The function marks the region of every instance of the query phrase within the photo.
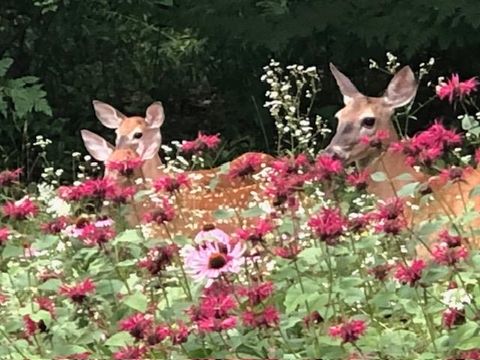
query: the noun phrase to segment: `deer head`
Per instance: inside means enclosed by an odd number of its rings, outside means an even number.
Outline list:
[[[404,106],[414,99],[417,89],[417,83],[410,67],[406,66],[395,74],[382,97],[372,97],[366,96],[359,92],[352,82],[332,64],[330,64],[331,71],[343,96],[345,106],[335,114],[338,121],[336,133],[325,151],[348,162],[356,162],[360,164],[364,164],[377,155],[378,150],[360,141],[363,136],[371,137],[381,130],[388,132],[390,142],[398,138],[391,119],[395,109]]]
[[[143,154],[149,145],[148,141],[151,140],[146,136],[146,132],[153,132],[157,133],[158,140],[161,144],[161,139],[160,128],[165,120],[164,111],[161,102],[154,102],[147,108],[145,117],[137,116],[128,117],[123,114],[111,106],[98,100],[94,100],[93,105],[97,117],[105,127],[116,130],[116,147],[123,147],[127,146],[137,150],[139,155]]]
[[[145,140],[146,145],[140,154],[131,147],[126,146],[118,147],[116,148],[100,136],[88,130],[81,130],[81,135],[87,150],[92,157],[98,161],[106,163],[110,161],[122,161],[140,158],[144,161],[150,160],[158,153],[160,145],[160,140],[158,136],[158,132],[154,130],[149,129],[144,131],[143,139]],[[105,177],[109,177],[120,181],[120,175],[115,171],[111,170],[106,167],[105,170]],[[134,178],[143,177],[142,170],[138,168],[137,173],[133,174]]]

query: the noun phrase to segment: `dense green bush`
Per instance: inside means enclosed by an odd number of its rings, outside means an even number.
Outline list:
[[[480,73],[479,65],[474,60],[480,52],[479,39],[475,34],[480,24],[480,5],[471,0],[413,1],[321,1],[279,0],[275,1],[217,0],[176,1],[170,0],[127,0],[119,1],[97,0],[5,0],[0,3],[0,59],[12,58],[14,62],[3,80],[34,76],[40,79],[53,115],[33,113],[29,117],[28,131],[11,138],[12,118],[1,114],[0,145],[3,150],[1,159],[9,165],[25,165],[25,153],[18,148],[20,143],[32,142],[39,133],[54,141],[58,161],[69,158],[66,153],[82,149],[78,129],[85,128],[104,131],[94,118],[91,102],[94,98],[106,101],[129,113],[141,113],[152,100],[163,100],[167,115],[163,136],[168,140],[195,136],[198,129],[222,133],[228,139],[243,139],[238,146],[238,151],[253,148],[273,150],[273,123],[267,112],[262,109],[264,86],[259,80],[261,69],[272,56],[284,63],[312,64],[326,69],[329,61],[335,62],[347,73],[354,77],[361,88],[374,95],[384,87],[386,76],[368,74],[368,87],[365,66],[370,58],[380,59],[387,49],[398,55],[401,60],[414,66],[434,55],[443,71],[458,71],[468,76]],[[318,96],[314,113],[330,116],[340,101],[329,75],[324,78],[323,92]],[[426,106],[421,114],[422,123],[431,120],[432,109]],[[35,94],[28,94],[29,102],[34,101]]]

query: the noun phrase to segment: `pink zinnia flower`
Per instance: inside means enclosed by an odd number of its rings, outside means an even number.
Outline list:
[[[230,244],[226,244],[219,242],[207,242],[202,245],[195,246],[187,245],[182,249],[181,254],[184,259],[185,266],[187,271],[195,281],[207,280],[206,288],[210,286],[214,280],[224,273],[238,273],[243,262],[243,254],[245,249],[242,245],[238,243],[233,246]]]
[[[329,335],[333,337],[341,338],[343,343],[353,343],[357,341],[365,332],[367,327],[365,322],[362,320],[351,320],[335,326],[329,327]]]
[[[424,261],[420,259],[414,259],[409,266],[402,263],[398,263],[394,276],[400,283],[404,284],[408,284],[412,287],[416,285],[417,282],[421,279],[422,273],[426,265]]]
[[[454,99],[461,99],[468,95],[472,92],[476,91],[478,84],[479,84],[476,77],[473,77],[462,82],[460,79],[458,74],[454,73],[446,82],[440,82],[436,87],[436,93],[438,97],[442,100],[448,98],[449,102],[452,103]]]
[[[62,285],[59,290],[59,293],[68,297],[73,301],[77,303],[82,303],[86,298],[88,294],[93,294],[96,287],[94,283],[91,279],[88,278],[83,281],[79,283],[69,285],[65,284]]]
[[[342,235],[344,228],[346,225],[346,219],[342,215],[338,209],[332,209],[324,208],[318,213],[312,216],[308,221],[308,225],[320,239],[320,240],[324,241],[329,245],[334,245],[338,242],[338,237]]]
[[[144,161],[139,157],[135,158],[132,158],[124,160],[114,161],[107,161],[104,166],[109,170],[120,172],[119,173],[124,176],[129,176],[133,175],[134,171],[142,167]]]
[[[38,206],[31,200],[27,196],[22,199],[17,201],[10,201],[5,203],[2,208],[3,213],[5,217],[10,218],[16,220],[23,220],[28,217],[32,217],[38,214]]]
[[[164,191],[171,193],[178,191],[182,186],[190,187],[190,181],[186,173],[181,173],[172,177],[167,175],[159,177],[153,182],[153,186],[157,192]]]
[[[19,178],[23,171],[21,168],[19,168],[12,171],[13,170],[5,170],[1,172],[0,173],[0,187],[6,187],[11,185],[15,182],[19,180]]]
[[[113,356],[114,360],[137,360],[142,359],[145,354],[148,350],[143,346],[126,346],[124,347],[123,347],[119,350],[113,353]]]
[[[124,319],[119,322],[119,326],[120,330],[128,331],[132,336],[138,340],[143,339],[145,332],[152,322],[151,316],[140,313],[135,314],[130,316]]]
[[[10,234],[10,230],[6,227],[2,227],[1,229],[0,227],[0,246],[6,243],[9,238]]]

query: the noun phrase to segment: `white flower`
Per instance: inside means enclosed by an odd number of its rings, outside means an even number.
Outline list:
[[[471,299],[463,288],[454,288],[446,291],[443,295],[443,301],[448,307],[453,308],[457,310],[463,310],[465,306],[465,304],[469,304],[471,303]]]

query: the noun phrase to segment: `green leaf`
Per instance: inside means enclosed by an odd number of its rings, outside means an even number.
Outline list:
[[[35,243],[35,247],[40,250],[48,249],[58,244],[59,240],[60,239],[56,236],[52,235],[46,235],[46,236],[38,238]]]
[[[468,115],[464,115],[462,119],[462,129],[465,130],[469,130],[474,127],[478,125],[478,121],[476,121],[474,117]]]
[[[42,319],[47,326],[51,323],[52,318],[50,313],[47,311],[43,310],[39,310],[39,311],[35,313],[30,315],[31,319],[36,322],[38,322]]]
[[[136,293],[125,298],[126,299],[122,302],[126,305],[140,312],[145,312],[147,308],[148,304],[148,302],[147,298],[144,294],[140,293]]]
[[[213,214],[214,218],[219,220],[226,219],[228,219],[234,216],[235,215],[234,211],[230,210],[229,211],[221,209],[219,209],[213,212]]]
[[[108,339],[105,343],[106,346],[113,347],[120,347],[128,345],[132,345],[134,343],[134,339],[128,332],[124,331],[117,333]]]
[[[258,217],[266,213],[259,207],[257,205],[256,207],[250,208],[241,212],[241,216],[246,218],[253,217]]]
[[[6,73],[13,63],[14,62],[12,58],[9,58],[7,57],[0,60],[0,76],[4,77]]]
[[[415,194],[415,191],[419,184],[419,182],[413,182],[405,185],[398,191],[398,195],[401,197],[412,196]]]
[[[399,175],[394,178],[395,180],[406,181],[410,181],[414,180],[414,178],[411,174],[407,173],[402,173],[404,174]]]
[[[15,257],[22,255],[23,255],[24,251],[25,250],[21,247],[12,245],[7,243],[7,244],[3,250],[2,255],[4,258]]]
[[[455,345],[455,348],[461,350],[469,350],[478,348],[478,347],[480,344],[480,336],[474,336],[474,337],[467,339],[463,340],[459,343]]]
[[[383,172],[376,172],[372,174],[371,175],[371,179],[376,182],[382,182],[387,180],[387,177],[385,173]]]
[[[116,237],[112,242],[114,245],[118,243],[133,243],[137,244],[141,242],[141,236],[139,230],[131,229],[130,229],[123,232]]]
[[[74,354],[86,352],[88,350],[85,348],[77,345],[59,344],[54,343],[54,345],[53,352],[58,356],[66,356]]]
[[[42,290],[47,290],[54,291],[56,292],[61,285],[63,283],[58,279],[50,279],[37,287]]]
[[[299,258],[304,260],[310,265],[318,264],[320,260],[323,256],[321,249],[317,247],[311,247],[302,251],[298,256]]]

